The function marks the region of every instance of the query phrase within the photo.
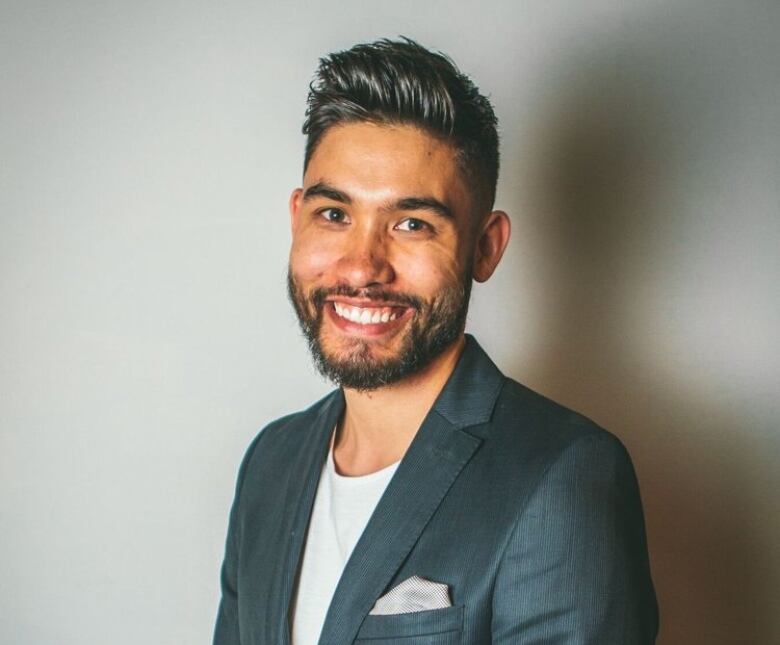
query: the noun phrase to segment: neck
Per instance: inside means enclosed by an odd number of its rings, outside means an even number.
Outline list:
[[[346,404],[345,411],[334,441],[334,459],[337,470],[343,475],[354,476],[369,474],[400,460],[406,452],[421,424],[454,369],[465,345],[465,337],[462,333],[458,340],[449,347],[421,371],[398,382],[372,391],[344,390]]]

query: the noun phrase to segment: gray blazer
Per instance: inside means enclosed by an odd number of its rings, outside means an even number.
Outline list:
[[[620,441],[584,417],[558,405],[504,376],[471,336],[453,374],[411,444],[346,565],[325,620],[319,645],[343,645],[353,643],[454,644],[637,645],[655,642],[659,613],[650,575],[641,502],[632,463]],[[222,593],[214,638],[215,645],[285,645],[290,643],[291,601],[311,509],[332,431],[345,406],[339,389],[304,411],[272,422],[253,441],[241,466],[230,521],[221,581]],[[413,575],[449,585],[452,607],[398,615],[368,615],[378,597]]]

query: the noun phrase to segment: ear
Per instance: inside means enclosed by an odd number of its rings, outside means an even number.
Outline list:
[[[489,214],[479,229],[475,249],[473,276],[477,282],[484,282],[489,279],[498,265],[509,241],[511,232],[511,224],[508,216],[504,211],[496,210]]]
[[[297,188],[293,190],[289,200],[289,207],[291,231],[294,233],[298,225],[299,217],[302,201],[302,196],[303,192],[302,188]]]

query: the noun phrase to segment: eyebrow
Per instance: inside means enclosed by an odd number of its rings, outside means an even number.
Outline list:
[[[400,199],[388,206],[387,210],[415,211],[420,210],[427,210],[445,219],[454,220],[454,215],[450,207],[434,197],[410,196]],[[304,191],[303,200],[308,201],[320,197],[348,205],[352,204],[352,198],[342,191],[324,182],[317,182]]]
[[[303,197],[304,201],[308,201],[317,197],[321,197],[346,204],[351,204],[352,202],[351,198],[346,194],[331,186],[322,182],[318,182],[306,189]]]
[[[419,210],[427,210],[432,212],[445,219],[453,220],[454,216],[451,209],[439,200],[431,197],[407,197],[399,200],[394,204],[395,209],[412,211]]]

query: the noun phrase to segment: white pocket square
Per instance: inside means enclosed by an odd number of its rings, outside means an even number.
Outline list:
[[[449,596],[449,589],[447,585],[430,581],[415,575],[400,583],[386,594],[378,599],[369,613],[371,615],[391,615],[415,612],[450,607],[452,603]]]

